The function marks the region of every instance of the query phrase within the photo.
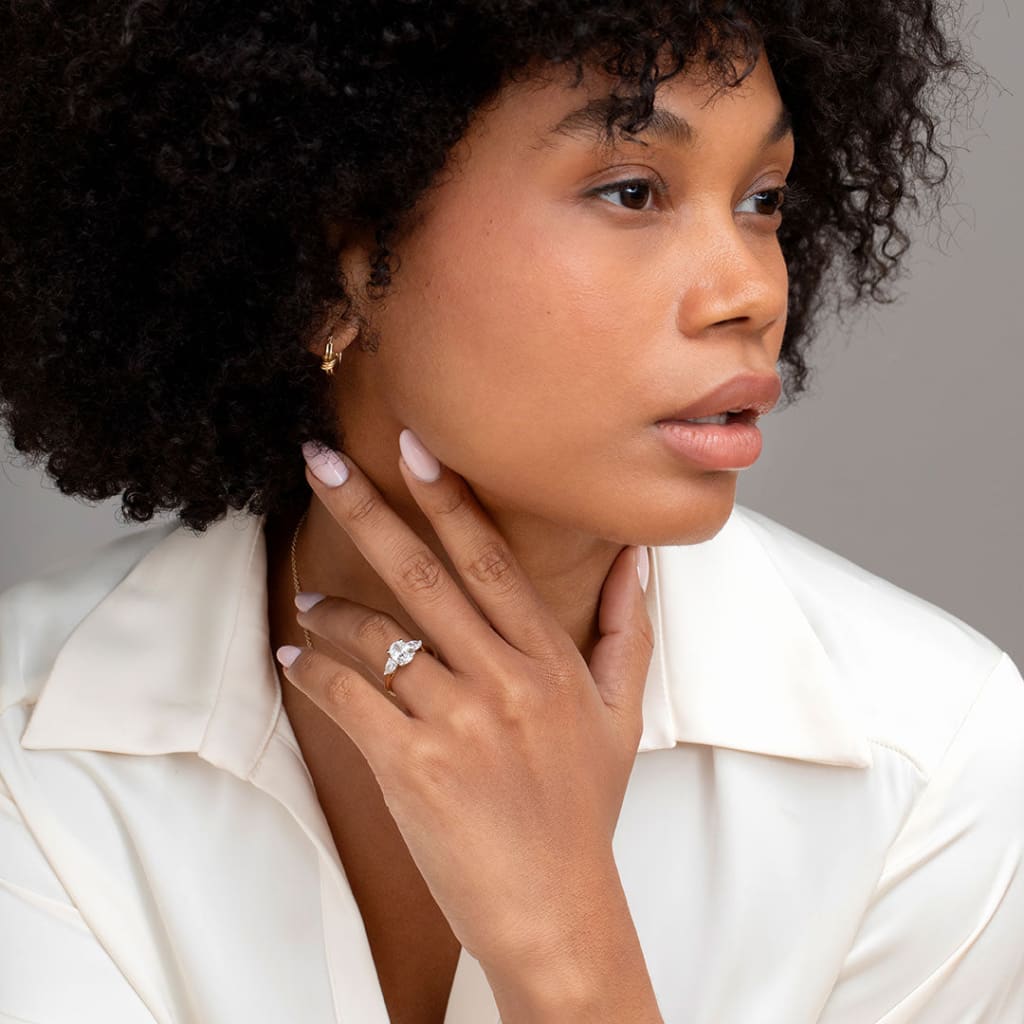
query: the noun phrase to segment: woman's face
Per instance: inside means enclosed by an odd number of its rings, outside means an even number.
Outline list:
[[[383,307],[363,307],[381,347],[371,355],[350,344],[337,375],[340,425],[357,464],[379,460],[386,483],[397,476],[397,434],[408,425],[444,463],[467,479],[485,506],[513,518],[518,514],[619,543],[672,544],[696,542],[716,534],[732,510],[737,472],[693,465],[671,449],[656,425],[738,372],[774,373],[783,337],[787,306],[787,272],[776,234],[781,218],[776,197],[760,195],[784,184],[794,155],[792,134],[765,145],[783,105],[765,57],[740,88],[723,90],[708,104],[714,86],[695,78],[692,70],[659,86],[656,103],[691,124],[690,143],[644,134],[603,151],[595,134],[546,134],[565,114],[612,90],[615,80],[592,70],[575,90],[562,78],[513,86],[477,116],[437,187],[423,199],[423,219],[396,249],[399,265]],[[348,274],[366,273],[365,249],[360,266],[344,265]]]

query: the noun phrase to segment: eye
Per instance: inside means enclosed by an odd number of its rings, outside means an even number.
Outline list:
[[[658,179],[642,177],[622,180],[593,190],[586,194],[603,196],[607,194],[616,193],[630,196],[625,208],[639,212],[645,212],[645,198],[652,192],[661,199],[667,194],[668,190]]]
[[[604,196],[610,194],[616,194],[626,197],[626,202],[620,205],[635,212],[647,212],[646,202],[652,193],[660,199],[668,195],[668,188],[657,179],[641,177],[621,180],[593,190],[588,195]],[[758,208],[744,212],[753,212],[769,217],[780,211],[786,199],[787,186],[782,186],[767,190],[763,190],[752,195],[744,203],[754,202]]]
[[[781,210],[786,198],[787,186],[782,186],[773,189],[761,191],[750,196],[743,202],[767,203],[772,207],[768,210],[762,209],[755,209],[747,212],[761,213],[767,216],[772,216]]]

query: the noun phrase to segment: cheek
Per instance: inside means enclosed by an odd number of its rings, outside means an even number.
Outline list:
[[[637,336],[626,312],[638,302],[622,292],[622,260],[603,243],[585,246],[539,214],[531,216],[528,211],[505,210],[502,217],[469,212],[452,216],[444,230],[437,226],[403,257],[401,275],[408,322],[388,329],[416,333],[403,366],[393,368],[403,381],[403,396],[449,435],[479,451],[500,452],[509,460],[536,459],[595,418],[595,407],[607,412],[614,401],[615,382],[629,359],[629,339]]]
[[[502,222],[469,214],[422,238],[404,252],[382,327],[381,367],[388,386],[385,401],[396,420],[417,425],[438,457],[466,478],[487,507],[520,511],[624,543],[636,543],[638,524],[659,543],[714,534],[731,507],[734,482],[728,474],[691,474],[666,458],[652,434],[653,415],[663,405],[664,377],[682,369],[672,316],[681,286],[678,271],[634,234],[627,249],[610,244],[614,233],[594,220],[528,216],[522,210]]]

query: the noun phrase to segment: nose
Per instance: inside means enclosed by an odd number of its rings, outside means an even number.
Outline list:
[[[700,239],[692,238],[688,247],[686,285],[679,304],[679,328],[686,337],[697,338],[724,331],[741,333],[762,339],[777,325],[784,324],[788,300],[788,276],[784,259],[774,237],[764,234],[751,238],[751,232],[734,223],[723,226],[719,223],[713,230],[709,227]]]

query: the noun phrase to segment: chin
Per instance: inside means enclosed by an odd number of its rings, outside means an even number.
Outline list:
[[[735,502],[734,490],[715,496],[694,496],[685,504],[685,515],[680,513],[681,506],[664,509],[661,515],[647,515],[643,538],[632,542],[658,546],[673,546],[695,544],[711,539],[719,533],[731,515]]]

